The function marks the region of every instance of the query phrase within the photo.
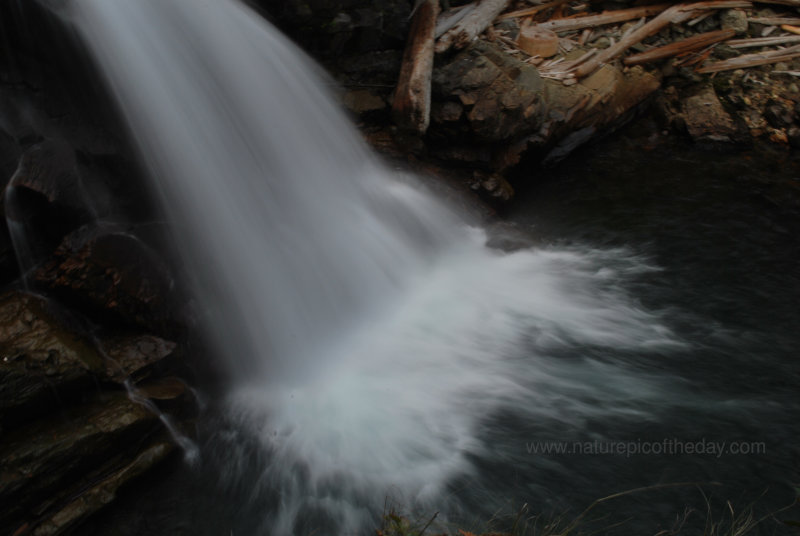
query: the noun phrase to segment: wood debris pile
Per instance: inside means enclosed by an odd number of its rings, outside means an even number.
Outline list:
[[[800,0],[716,0],[683,3],[653,4],[614,9],[603,9],[610,3],[597,0],[552,0],[532,6],[530,0],[510,4],[487,30],[486,37],[497,42],[510,53],[537,66],[543,77],[560,80],[567,84],[575,83],[607,63],[620,60],[626,65],[638,65],[670,59],[675,67],[688,67],[699,73],[710,73],[787,62],[800,57]],[[550,45],[557,39],[557,51],[536,47],[542,45]],[[798,71],[786,69],[786,74],[800,75]],[[470,4],[459,9],[469,9]]]
[[[578,83],[605,65],[616,64],[623,67],[661,62],[662,73],[667,68],[697,76],[709,72],[713,78],[717,72],[773,65],[771,72],[789,76],[800,76],[800,33],[800,0],[712,0],[663,3],[662,0],[475,0],[454,6],[435,0],[417,0],[399,83],[393,99],[393,107],[396,123],[407,130],[424,134],[429,124],[431,96],[431,73],[435,56],[465,48],[478,38],[492,41],[517,59],[535,65],[541,76],[570,85]]]

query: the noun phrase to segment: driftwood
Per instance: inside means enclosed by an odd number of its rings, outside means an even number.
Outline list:
[[[699,50],[710,45],[727,39],[735,35],[735,30],[728,29],[709,32],[701,34],[676,42],[627,57],[623,60],[626,65],[637,65],[659,60],[678,55]]]
[[[780,36],[758,38],[736,39],[729,40],[726,44],[732,48],[737,49],[770,46],[800,42],[800,35],[784,35]]]
[[[572,0],[554,0],[537,6],[503,14],[498,18],[503,19],[526,17],[534,15],[544,10],[566,4]]]
[[[747,22],[761,24],[769,26],[792,25],[796,25],[800,24],[800,18],[794,17],[749,17]]]
[[[712,63],[697,69],[697,73],[711,73],[735,69],[739,69],[791,60],[800,56],[800,44],[789,48],[759,53],[745,55]]]
[[[559,49],[559,39],[556,33],[549,30],[541,29],[538,25],[526,26],[522,25],[516,44],[518,48],[524,51],[531,56],[539,56],[543,58],[547,58],[556,54]]]
[[[573,75],[577,80],[592,73],[598,68],[620,55],[626,50],[646,38],[657,33],[670,24],[684,22],[695,16],[698,12],[710,9],[739,8],[750,7],[752,2],[740,0],[712,0],[710,1],[676,5],[669,8],[643,26],[627,35],[616,44],[611,46],[582,64],[575,66]]]
[[[592,15],[554,20],[537,24],[539,27],[559,32],[589,28],[604,25],[612,24],[654,15],[664,12],[669,6],[669,4],[661,4],[648,6],[604,12],[596,15]]]
[[[392,114],[395,122],[399,127],[421,133],[426,132],[430,119],[431,93],[431,84],[434,56],[434,48],[436,21],[440,9],[438,0],[424,0],[418,7],[413,17],[408,41],[403,56],[401,68],[392,106]]]
[[[472,3],[467,5],[450,9],[440,14],[437,20],[436,32],[435,33],[437,39],[452,28],[467,15],[475,9],[476,4]]]
[[[785,25],[781,25],[781,29],[797,35],[800,35],[800,27],[795,26],[787,24],[783,24]]]
[[[511,0],[478,0],[478,2],[473,10],[459,21],[456,25],[441,36],[436,44],[435,49],[436,53],[444,53],[452,47],[458,49],[463,48],[484,31],[509,4]]]

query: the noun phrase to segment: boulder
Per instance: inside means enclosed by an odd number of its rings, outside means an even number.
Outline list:
[[[84,196],[81,181],[76,171],[76,160],[73,150],[64,142],[48,140],[28,148],[21,156],[15,171],[3,192],[0,216],[8,226],[17,259],[23,271],[28,271],[50,254],[68,232],[93,219],[92,212],[88,198]]]
[[[141,326],[157,333],[172,332],[178,325],[171,273],[159,254],[137,237],[116,226],[85,226],[66,236],[55,252],[52,260],[44,264],[34,275],[34,281],[66,303],[82,310],[87,314],[105,321],[114,320],[127,325]]]

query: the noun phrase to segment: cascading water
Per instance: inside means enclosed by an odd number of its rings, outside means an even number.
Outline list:
[[[681,346],[655,313],[643,311],[619,286],[624,277],[656,270],[629,252],[545,248],[504,252],[485,247],[486,233],[462,222],[406,178],[391,175],[363,148],[356,133],[326,94],[312,64],[260,17],[235,0],[72,0],[64,9],[94,54],[118,102],[180,239],[179,249],[220,355],[226,358],[235,379],[224,405],[227,422],[237,433],[221,432],[206,450],[225,480],[251,482],[253,497],[274,496],[274,504],[257,524],[277,535],[305,531],[319,521],[329,534],[373,522],[388,494],[424,508],[459,508],[448,486],[475,471],[471,459],[490,449],[484,436],[494,416],[502,412],[572,428],[601,413],[618,417],[652,415],[663,401],[664,382],[623,366],[579,356],[561,357],[577,344],[623,351],[664,351]],[[245,435],[259,446],[258,464],[238,452],[235,438]]]

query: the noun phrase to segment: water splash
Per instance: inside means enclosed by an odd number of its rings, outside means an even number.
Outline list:
[[[384,170],[361,145],[355,132],[326,95],[311,63],[271,26],[235,0],[73,0],[66,12],[87,42],[119,103],[176,230],[179,248],[219,350],[239,376],[225,403],[227,423],[254,439],[263,453],[257,466],[237,454],[239,434],[219,434],[216,444],[221,477],[233,482],[255,478],[253,495],[274,495],[275,509],[265,514],[264,528],[278,534],[302,532],[297,523],[314,511],[341,530],[358,528],[379,510],[390,488],[414,503],[442,505],[450,478],[471,473],[471,457],[487,450],[477,431],[498,412],[511,408],[531,418],[544,417],[576,426],[593,414],[639,415],[654,411],[661,389],[659,381],[580,354],[563,357],[579,347],[596,346],[635,351],[666,351],[679,345],[657,315],[639,308],[618,286],[629,275],[653,269],[634,256],[618,251],[539,249],[505,253],[485,247],[486,234],[464,224],[424,192]]]

